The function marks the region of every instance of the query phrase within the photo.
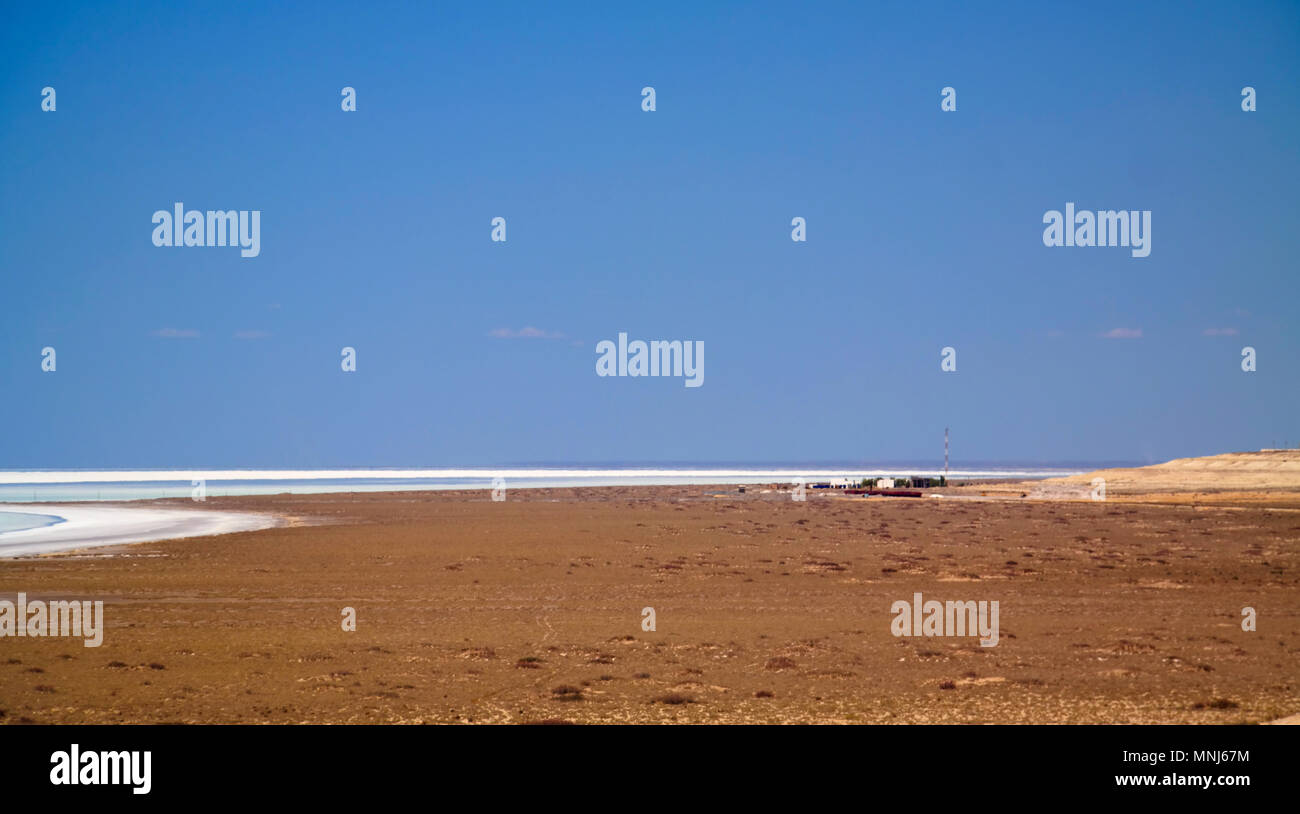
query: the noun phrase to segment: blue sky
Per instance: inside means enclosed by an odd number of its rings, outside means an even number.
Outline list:
[[[1300,442],[1300,293],[1296,261],[1300,247],[1300,9],[1294,4],[1015,4],[996,12],[960,4],[640,4],[617,10],[593,4],[413,4],[370,7],[139,4],[6,7],[0,33],[0,315],[0,468],[428,466],[552,462],[926,461],[940,458],[945,425],[958,461],[1148,461]],[[261,255],[244,259],[235,248],[155,248],[151,215],[180,201],[193,208],[261,210]],[[1082,209],[1152,210],[1152,253],[1143,259],[1122,248],[1045,248],[1042,215],[1070,201]],[[705,386],[687,389],[680,378],[597,378],[595,344],[618,336],[705,342]],[[790,241],[792,217],[807,218],[808,242]],[[957,372],[940,371],[941,347],[957,348]],[[357,348],[357,372],[341,372],[341,347]],[[1241,87],[1256,87],[1258,111],[1241,111]],[[957,112],[939,110],[943,86],[957,89]],[[357,112],[340,111],[342,87],[357,89]],[[1257,349],[1258,370],[1241,371],[1241,347]],[[507,242],[489,240],[495,216],[507,218]],[[56,88],[57,111],[41,111],[42,87]],[[41,371],[43,347],[57,349],[57,371]],[[641,87],[656,88],[656,111],[641,110]],[[501,338],[530,327],[546,337]]]

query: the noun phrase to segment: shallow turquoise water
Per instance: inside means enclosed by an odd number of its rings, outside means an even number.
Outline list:
[[[46,526],[64,522],[64,518],[52,515],[9,512],[0,512],[0,534],[7,532],[18,531]]]

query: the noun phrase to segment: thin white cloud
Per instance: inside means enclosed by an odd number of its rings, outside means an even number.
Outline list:
[[[255,340],[268,338],[272,335],[268,332],[263,330],[246,330],[234,332],[234,339],[247,340]]]
[[[1119,328],[1115,328],[1101,335],[1102,338],[1111,339],[1137,339],[1142,338],[1143,334],[1142,329]]]
[[[198,330],[186,329],[165,328],[152,332],[152,335],[160,338],[179,339],[192,339],[197,338],[201,335]]]
[[[1238,330],[1235,328],[1210,328],[1203,331],[1203,335],[1211,337],[1216,336],[1234,336],[1238,335]]]
[[[488,332],[490,337],[502,339],[564,339],[564,334],[557,332],[545,331],[531,326],[527,326],[517,331],[509,328],[498,328]]]

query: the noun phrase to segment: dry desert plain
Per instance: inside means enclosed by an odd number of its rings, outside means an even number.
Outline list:
[[[1196,459],[1137,470],[1107,471],[1051,483],[1001,484],[930,490],[944,499],[856,498],[810,491],[805,503],[776,487],[631,487],[510,491],[504,503],[481,491],[210,498],[208,507],[277,513],[286,525],[268,530],[0,561],[0,598],[95,598],[106,602],[103,646],[89,649],[72,637],[0,639],[0,723],[473,722],[1245,723],[1274,721],[1300,712],[1300,458],[1293,452]],[[967,637],[894,637],[890,606],[919,592],[934,600],[998,600],[1001,638],[994,648]],[[1068,498],[1096,476],[1107,477],[1107,501]],[[1257,630],[1241,629],[1245,607],[1256,609]],[[342,630],[343,608],[356,611],[356,631]],[[641,629],[645,607],[655,608],[656,631]]]

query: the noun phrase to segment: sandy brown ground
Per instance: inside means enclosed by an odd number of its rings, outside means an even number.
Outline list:
[[[1207,457],[1178,459],[1147,467],[1107,469],[1085,474],[1027,484],[1031,496],[1052,496],[1071,489],[1087,491],[1095,477],[1104,479],[1108,499],[1122,498],[1129,501],[1234,505],[1277,505],[1281,502],[1300,504],[1300,450],[1271,450],[1245,453],[1231,453]]]
[[[103,598],[108,622],[103,646],[91,650],[74,639],[0,638],[0,722],[21,722],[972,722],[1256,722],[1300,713],[1300,515],[1297,494],[1276,492],[1272,505],[1210,506],[960,499],[855,499],[814,494],[803,504],[762,488],[631,487],[605,489],[511,490],[502,504],[485,492],[210,498],[211,507],[270,510],[297,519],[282,529],[0,562],[0,598]],[[889,605],[917,591],[934,600],[999,600],[1002,642],[988,649],[971,638],[894,638]],[[1241,610],[1249,605],[1258,611],[1258,631],[1242,631]],[[345,605],[357,609],[358,631],[340,629]],[[641,610],[656,608],[657,631],[642,631]]]

